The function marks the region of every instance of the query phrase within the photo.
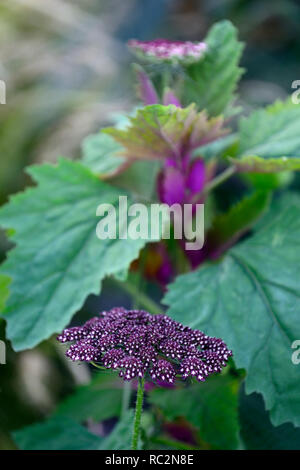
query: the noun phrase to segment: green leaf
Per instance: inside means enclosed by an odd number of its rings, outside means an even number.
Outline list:
[[[195,102],[200,109],[206,109],[209,115],[215,116],[223,112],[233,99],[237,83],[243,71],[238,65],[243,48],[242,43],[237,40],[237,29],[228,21],[221,21],[213,26],[205,39],[208,49],[203,59],[185,69],[188,77],[185,81],[184,96],[184,103]]]
[[[193,157],[202,157],[207,160],[214,158],[221,155],[226,151],[234,146],[238,141],[238,134],[231,134],[196,149],[193,153]]]
[[[99,220],[96,216],[96,209],[100,203],[118,204],[119,191],[99,180],[99,178],[81,164],[62,159],[57,166],[45,165],[30,168],[29,172],[38,183],[38,187],[27,189],[25,192],[12,197],[10,203],[0,209],[0,224],[15,229],[12,239],[18,246],[9,253],[7,260],[2,267],[2,272],[12,278],[11,291],[4,313],[7,323],[7,335],[16,350],[31,348],[54,333],[62,330],[68,323],[75,312],[79,309],[89,294],[99,294],[102,279],[106,276],[116,274],[126,269],[134,259],[138,257],[139,251],[145,244],[145,240],[117,239],[98,240],[95,230]]]
[[[252,194],[243,198],[226,213],[218,215],[213,221],[211,227],[208,231],[206,237],[206,250],[215,257],[220,255],[224,250],[230,246],[252,227],[268,208],[271,199],[269,191],[257,191]]]
[[[100,133],[88,136],[84,140],[82,146],[83,156],[81,160],[83,164],[102,177],[108,177],[114,174],[124,163],[124,159],[120,155],[123,149],[123,147],[116,142],[113,138],[108,135]]]
[[[43,423],[39,423],[14,432],[13,437],[18,447],[22,450],[90,450],[97,449],[99,446],[100,438],[86,430],[85,428],[67,417],[54,417]]]
[[[225,133],[224,129],[221,129],[223,122],[222,117],[208,119],[205,112],[197,113],[195,106],[196,105],[192,104],[186,108],[180,108],[173,105],[166,106],[160,105],[151,105],[137,110],[136,116],[130,117],[130,125],[125,129],[109,128],[103,129],[103,133],[110,135],[125,148],[124,157],[134,159],[161,159],[175,156],[181,151],[182,147],[193,149],[216,139]]]
[[[236,366],[247,370],[246,389],[247,394],[255,391],[262,393],[272,421],[276,425],[290,421],[300,426],[300,410],[299,391],[300,369],[291,362],[292,351],[291,346],[293,341],[300,338],[299,308],[300,222],[299,216],[300,198],[289,194],[274,206],[259,224],[257,233],[232,248],[219,263],[206,265],[194,272],[178,277],[169,289],[164,301],[170,306],[168,314],[173,318],[192,327],[201,329],[210,335],[222,337],[233,351]]]
[[[249,184],[249,183],[254,187],[259,190],[266,190],[264,191],[274,190],[280,188],[284,188],[290,185],[293,180],[295,176],[295,173],[291,171],[281,171],[283,172],[269,173],[243,173],[244,180]]]
[[[9,295],[9,290],[10,280],[7,276],[0,274],[0,312],[4,309],[6,301]]]
[[[160,408],[168,420],[173,420],[179,417],[184,417],[198,430],[201,438],[214,449],[236,449],[238,445],[238,435],[239,431],[238,416],[238,382],[232,378],[219,376],[208,379],[205,383],[179,388],[175,390],[169,390],[161,388],[157,388],[149,393],[149,401]]]
[[[279,101],[269,107],[255,111],[248,117],[241,120],[240,129],[240,140],[237,159],[231,159],[240,171],[257,172],[272,172],[288,170],[300,170],[300,135],[299,131],[300,123],[300,107],[289,101],[283,102]]]
[[[14,432],[13,437],[18,447],[23,450],[130,450],[131,446],[133,422],[133,410],[129,410],[125,415],[123,419],[118,422],[110,434],[106,438],[101,438],[91,433],[85,428],[67,416],[59,415],[54,416],[45,422],[36,424]]]
[[[119,416],[122,404],[123,382],[114,375],[105,371],[96,373],[90,384],[79,386],[75,392],[60,403],[54,415],[61,415],[69,417],[76,421],[81,422],[91,419],[95,421],[102,421],[110,418]]]
[[[128,410],[124,417],[119,421],[113,430],[105,439],[101,441],[100,446],[97,448],[100,450],[130,450],[131,448],[132,437],[134,416],[133,410]]]
[[[241,437],[247,449],[252,450],[300,450],[300,428],[295,428],[292,424],[288,423],[275,427],[271,424],[268,414],[265,410],[264,404],[261,395],[254,393],[250,395],[246,395],[242,392],[240,399],[240,412],[239,412],[241,427]]]
[[[110,183],[115,186],[130,192],[134,198],[138,198],[142,201],[146,201],[157,200],[156,191],[156,186],[157,176],[161,166],[160,161],[147,161],[135,161],[126,169],[122,173],[110,179]]]
[[[300,170],[300,157],[288,157],[268,158],[264,158],[256,156],[245,156],[238,160],[236,159],[230,159],[231,162],[234,163],[238,170],[242,172],[262,172],[271,173],[288,170],[292,171],[296,171]]]

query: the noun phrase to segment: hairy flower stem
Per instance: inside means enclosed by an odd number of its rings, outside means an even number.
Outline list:
[[[204,189],[199,193],[195,194],[192,201],[194,203],[198,201],[200,197],[206,194],[207,194],[221,184],[228,179],[234,174],[237,172],[236,168],[233,164],[225,170],[205,185]]]
[[[138,383],[137,395],[135,412],[134,423],[133,431],[132,446],[132,450],[137,450],[140,431],[140,427],[142,411],[143,406],[144,386],[144,378],[139,378]]]

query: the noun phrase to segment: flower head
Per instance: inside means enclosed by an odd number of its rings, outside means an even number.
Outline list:
[[[207,48],[206,43],[202,42],[180,41],[172,41],[165,39],[155,39],[157,40],[148,41],[130,40],[128,44],[131,50],[144,59],[153,62],[169,62],[180,63],[178,62],[192,63],[198,61],[203,55]]]
[[[73,342],[65,354],[72,360],[87,362],[94,361],[108,369],[119,370],[119,375],[125,380],[130,380],[148,375],[151,379],[160,383],[166,383],[173,384],[177,376],[183,379],[194,377],[199,381],[204,381],[210,374],[221,371],[232,353],[221,339],[207,336],[203,332],[187,327],[165,315],[158,315],[154,316],[144,310],[130,310],[120,307],[104,312],[90,320],[80,327],[67,328],[57,338],[61,343]]]

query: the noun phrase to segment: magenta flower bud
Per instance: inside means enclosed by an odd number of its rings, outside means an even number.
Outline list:
[[[205,183],[205,164],[203,159],[199,158],[199,159],[193,161],[189,167],[186,185],[192,195],[193,195],[203,190]]]
[[[174,105],[177,107],[182,107],[182,106],[179,100],[175,94],[171,89],[167,88],[164,92],[163,99],[163,105],[167,106],[170,105]]]
[[[141,67],[136,65],[135,68],[137,78],[138,82],[138,93],[139,97],[145,105],[150,105],[159,103],[159,99],[153,84],[147,74]]]
[[[183,173],[179,169],[169,166],[162,171],[159,175],[157,183],[159,197],[161,202],[165,203],[171,206],[172,204],[176,203],[180,204],[184,202],[185,194],[185,179]]]

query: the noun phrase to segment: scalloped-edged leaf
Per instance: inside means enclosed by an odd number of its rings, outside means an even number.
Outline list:
[[[82,164],[61,159],[57,166],[47,165],[31,167],[29,171],[38,186],[12,197],[9,203],[0,209],[0,224],[5,227],[15,229],[12,239],[17,245],[9,254],[7,259],[1,268],[2,273],[12,278],[9,297],[3,314],[7,322],[7,337],[12,340],[15,350],[31,348],[54,333],[62,330],[68,323],[73,315],[82,305],[89,294],[99,294],[102,279],[106,276],[115,274],[127,269],[132,261],[138,257],[139,251],[145,244],[145,240],[118,239],[114,240],[99,240],[96,235],[96,226],[100,219],[96,215],[97,206],[102,203],[111,203],[118,209],[119,190],[104,183]]]
[[[170,390],[162,388],[155,388],[149,395],[149,401],[160,408],[168,420],[173,420],[180,417],[185,417],[198,431],[201,438],[213,449],[235,449],[238,445],[238,435],[239,431],[238,416],[238,382],[232,378],[226,377],[213,377],[201,385],[197,384],[189,387],[184,387],[174,390]]]
[[[234,159],[230,159],[232,163],[236,166],[239,171],[244,172],[250,172],[257,173],[261,172],[272,173],[289,170],[292,171],[300,171],[300,157],[290,157],[266,158],[255,156],[244,156],[238,160]]]
[[[222,127],[223,123],[223,117],[208,119],[205,112],[198,113],[194,104],[192,104],[186,108],[180,108],[174,105],[165,106],[157,104],[138,109],[136,115],[130,118],[130,124],[126,129],[106,128],[102,132],[111,136],[124,147],[125,150],[123,155],[127,158],[142,159],[160,159],[177,156],[184,147],[190,151],[202,145],[204,145],[227,133]]]
[[[115,174],[120,167],[124,164],[124,158],[120,156],[123,149],[123,147],[116,142],[113,138],[108,135],[97,133],[89,136],[84,139],[82,145],[82,150],[83,154],[82,159],[82,163],[103,178],[107,178]]]
[[[229,21],[225,20],[218,23],[213,26],[205,39],[208,48],[203,59],[198,62],[185,68],[187,76],[185,85],[183,98],[185,103],[195,102],[200,109],[206,109],[209,115],[215,116],[223,112],[234,98],[237,83],[243,71],[238,65],[243,49],[243,44],[237,40],[237,30]]]
[[[300,217],[300,197],[290,194],[278,201],[259,223],[257,233],[230,249],[221,262],[206,265],[191,273],[181,276],[170,286],[164,302],[170,306],[168,314],[173,318],[194,328],[198,328],[214,336],[222,337],[233,351],[236,366],[247,370],[246,389],[247,394],[255,391],[262,393],[272,421],[276,425],[290,421],[300,426],[300,407],[299,392],[300,370],[291,360],[292,351],[291,346],[293,341],[300,338],[299,310],[300,306]]]
[[[275,172],[289,170],[300,170],[300,107],[289,101],[283,102],[279,101],[269,107],[255,111],[248,117],[241,120],[240,129],[240,138],[239,147],[237,152],[238,158],[230,159],[237,167],[239,171],[256,172]]]
[[[101,438],[91,433],[85,428],[67,417],[63,416],[54,417],[42,423],[35,424],[14,432],[13,437],[18,447],[22,450],[93,450],[98,448],[101,441]]]
[[[89,419],[96,421],[102,421],[110,418],[119,416],[121,411],[122,403],[123,381],[114,374],[105,371],[101,372],[96,372],[92,380],[89,384],[78,386],[74,393],[69,396],[61,402],[55,412],[55,415],[60,415],[67,416],[72,419],[79,422],[83,422]]]

